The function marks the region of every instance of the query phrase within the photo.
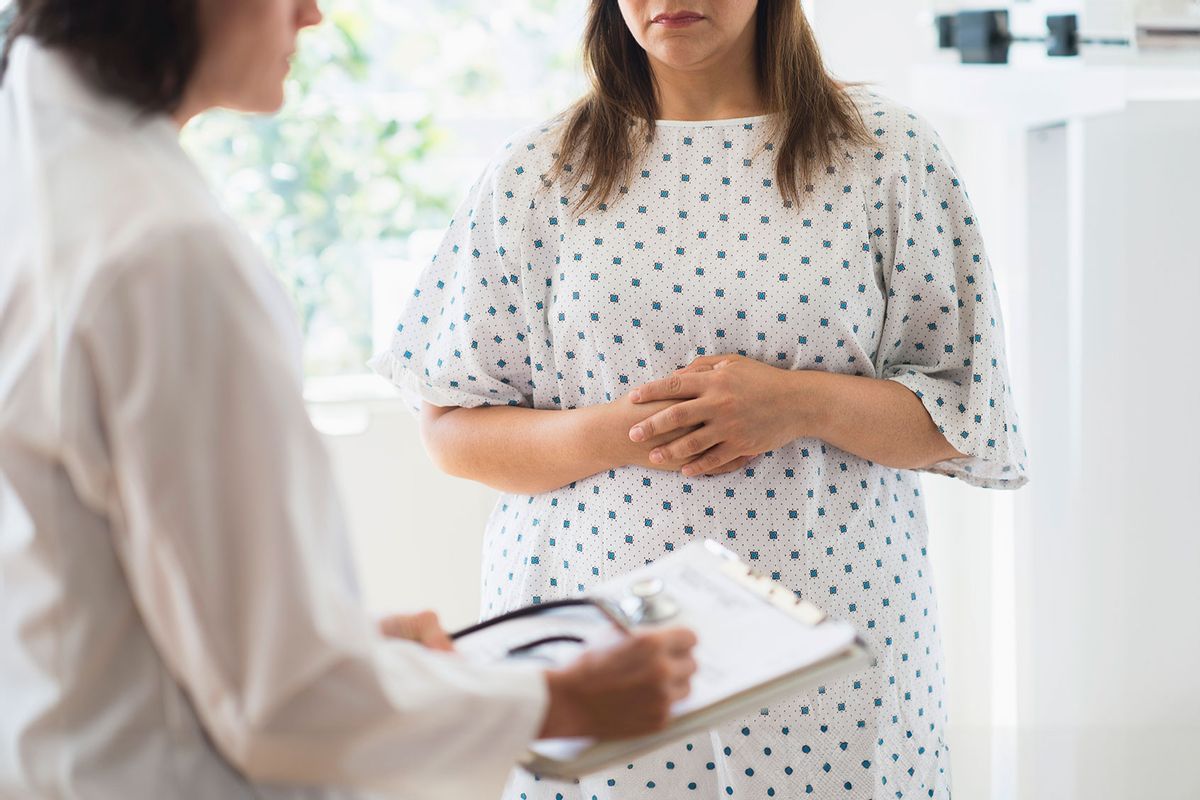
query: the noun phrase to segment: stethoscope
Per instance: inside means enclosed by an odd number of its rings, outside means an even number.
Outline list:
[[[587,597],[559,600],[523,607],[473,625],[451,634],[450,639],[456,640],[510,621],[536,616],[564,608],[591,607],[599,611],[619,628],[627,632],[637,626],[657,624],[676,617],[680,612],[680,605],[665,592],[665,584],[661,578],[646,578],[632,583],[623,595],[614,599]],[[510,647],[506,650],[509,657],[524,656],[543,646],[560,643],[583,644],[585,639],[576,635],[560,634],[541,638]]]

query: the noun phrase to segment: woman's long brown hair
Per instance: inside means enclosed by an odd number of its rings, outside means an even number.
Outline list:
[[[659,108],[653,76],[647,55],[626,26],[617,0],[591,0],[583,44],[584,65],[592,90],[566,113],[562,136],[550,176],[553,181],[564,177],[584,190],[577,207],[586,209],[605,202],[626,183],[635,161],[653,138]],[[770,135],[776,160],[776,181],[784,200],[799,204],[800,188],[809,183],[814,170],[832,163],[839,140],[865,144],[871,140],[854,102],[843,87],[827,72],[814,34],[798,0],[759,0],[756,16],[756,73],[766,113],[772,115]]]

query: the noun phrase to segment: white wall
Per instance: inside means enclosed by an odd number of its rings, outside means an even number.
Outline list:
[[[869,82],[879,90],[905,103],[909,96],[909,67],[931,47],[934,41],[932,17],[924,18],[920,12],[925,3],[920,0],[835,0],[814,0],[809,17],[816,31],[827,66],[840,80]]]
[[[947,553],[944,528],[939,550],[958,570],[979,571],[957,555],[991,560],[990,613],[979,621],[982,649],[953,629],[953,607],[946,624],[951,675],[977,684],[987,676],[992,703],[950,696],[958,737],[968,744],[971,782],[990,774],[991,793],[989,798],[1057,799],[1180,798],[1200,796],[1183,765],[1200,742],[1200,628],[1194,612],[1200,604],[1200,526],[1188,508],[1200,492],[1195,456],[1200,446],[1200,378],[1190,366],[1193,309],[1200,296],[1200,256],[1191,242],[1200,207],[1194,187],[1200,172],[1200,76],[1192,81],[1196,102],[1130,103],[1120,111],[1029,131],[998,114],[962,121],[948,139],[978,207],[1006,303],[1014,377],[1032,456],[1033,483],[1017,496],[1010,539],[1004,542],[1004,525],[992,525],[990,551]],[[991,714],[990,757],[983,762],[973,716]],[[953,598],[954,581],[940,578],[944,610]],[[1012,75],[1017,85],[1029,85],[1028,76]],[[1007,581],[1009,614],[1002,613]],[[963,89],[986,85],[964,79]],[[968,608],[979,599],[959,596]]]
[[[438,611],[447,627],[462,627],[478,619],[482,529],[497,494],[483,486],[443,475],[431,463],[420,441],[416,420],[400,402],[347,401],[318,409],[314,415],[318,426],[327,429],[346,419],[351,432],[325,437],[332,453],[346,508],[367,604],[374,612],[385,613],[431,608]]]
[[[1033,385],[1035,406],[1046,415],[1031,422],[1031,440],[1041,451],[1017,547],[1020,643],[1021,793],[1022,798],[1196,798],[1199,792],[1183,767],[1200,749],[1200,581],[1200,525],[1193,512],[1200,490],[1195,453],[1200,452],[1200,378],[1193,367],[1196,307],[1200,297],[1200,256],[1194,245],[1200,178],[1200,103],[1135,104],[1124,113],[1071,124],[1048,148],[1071,154],[1067,173],[1068,213],[1083,222],[1069,248],[1067,270],[1052,258],[1035,264],[1033,302],[1043,303],[1030,336],[1031,347],[1048,349],[1034,357],[1041,380]],[[1062,232],[1050,226],[1035,241],[1053,242]],[[1065,216],[1049,208],[1049,219]]]

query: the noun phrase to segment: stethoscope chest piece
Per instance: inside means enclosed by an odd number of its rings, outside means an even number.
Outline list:
[[[665,593],[665,585],[661,578],[645,578],[628,586],[627,594],[620,602],[620,607],[626,620],[632,625],[645,624],[653,624],[665,621],[678,615],[680,611],[678,603]]]

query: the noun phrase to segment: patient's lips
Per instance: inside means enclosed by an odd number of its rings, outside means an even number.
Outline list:
[[[668,28],[683,28],[694,24],[704,20],[706,18],[697,12],[689,11],[684,11],[659,14],[653,18],[652,23]]]

